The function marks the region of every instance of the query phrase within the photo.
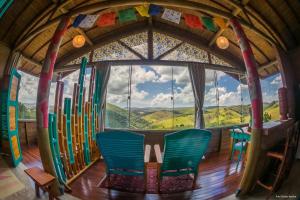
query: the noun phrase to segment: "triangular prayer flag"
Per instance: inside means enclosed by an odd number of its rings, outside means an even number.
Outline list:
[[[220,29],[226,29],[226,23],[224,19],[219,17],[215,17],[213,20],[216,25],[219,26]]]
[[[216,32],[217,30],[217,28],[214,23],[211,17],[209,17],[203,16],[202,19],[202,21],[205,27],[209,30],[213,32]]]
[[[136,13],[135,15],[135,10],[133,8],[129,8],[129,9],[122,10],[118,12],[119,19],[120,23],[123,23],[128,21],[137,20]]]
[[[105,13],[100,16],[98,22],[97,20],[97,25],[100,27],[105,27],[115,25],[116,17],[116,13],[114,12],[108,12],[110,13]]]
[[[165,7],[162,17],[162,19],[164,19],[175,23],[178,24],[180,23],[181,16],[181,12],[180,12],[166,8]]]
[[[186,25],[190,27],[191,28],[197,28],[203,30],[204,26],[203,28],[203,25],[200,20],[199,17],[191,14],[184,14],[184,17]]]
[[[142,5],[140,6],[136,6],[135,8],[142,17],[150,17],[148,12],[149,10],[149,6],[147,5]]]
[[[89,28],[93,27],[94,24],[97,19],[98,19],[99,15],[87,15],[81,22],[79,25],[79,27],[84,28]]]
[[[148,15],[154,16],[159,15],[162,11],[163,8],[160,6],[152,4],[150,4],[148,13],[150,14]]]
[[[73,27],[77,28],[81,22],[86,16],[87,15],[79,14],[75,19],[72,25]]]

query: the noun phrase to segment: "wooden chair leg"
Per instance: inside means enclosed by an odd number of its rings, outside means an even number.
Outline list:
[[[147,164],[145,164],[144,175],[144,191],[146,194],[147,190],[147,181],[148,183],[147,174]]]
[[[35,189],[36,197],[40,198],[39,185],[38,187],[37,183],[35,183]]]
[[[198,175],[196,174],[194,174],[193,185],[192,184],[192,189],[195,189],[196,188],[196,184]]]
[[[160,167],[161,167],[159,163],[157,166],[157,179],[158,187],[157,185],[158,190],[157,188],[158,193],[160,193],[160,183],[161,185],[160,181],[161,183],[160,171]]]
[[[108,188],[112,187],[111,186],[111,175],[109,174],[107,174],[108,182]]]

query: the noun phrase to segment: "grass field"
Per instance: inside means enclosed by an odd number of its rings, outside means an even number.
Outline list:
[[[162,129],[179,129],[194,128],[194,114],[195,110],[194,107],[189,107],[175,108],[174,115],[171,108],[131,108],[130,121],[130,128],[128,125],[129,117],[128,110],[112,104],[107,103],[106,108],[106,127],[115,128],[149,129],[157,130]],[[217,115],[218,111],[218,107],[208,107],[204,108],[205,128],[221,126],[228,126],[243,123],[249,123],[250,116],[249,113],[249,105],[243,105],[243,115],[241,115],[241,106],[237,106],[219,107],[219,115]],[[271,117],[271,120],[275,120],[279,119],[279,107],[278,102],[274,102],[270,103],[264,103],[264,113],[268,113]],[[19,114],[20,118],[29,119],[34,119],[36,114],[35,107],[29,107],[19,102]]]
[[[173,111],[169,108],[133,108],[130,116],[131,126],[130,128],[137,129],[151,129],[155,130],[164,129],[179,129],[194,128],[194,113],[195,111],[193,107],[185,107],[183,108],[176,108],[174,111],[174,119],[173,116]],[[243,105],[243,116],[241,113],[241,106],[237,106],[219,107],[219,115],[217,115],[218,111],[218,107],[208,107],[204,109],[205,127],[209,127],[226,126],[234,125],[242,123],[249,123],[250,116],[249,111],[249,105]],[[128,111],[115,105],[107,104],[106,126],[113,128],[121,128],[128,127]],[[271,120],[275,120],[279,119],[279,113],[278,102],[273,102],[271,103],[264,103],[264,111],[271,115]]]

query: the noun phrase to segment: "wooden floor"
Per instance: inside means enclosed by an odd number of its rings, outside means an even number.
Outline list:
[[[206,158],[200,165],[199,170],[199,175],[197,181],[200,184],[201,188],[196,190],[173,194],[146,194],[122,192],[115,190],[109,190],[96,187],[97,184],[105,174],[105,166],[103,161],[98,161],[89,169],[79,177],[76,181],[71,184],[72,191],[72,195],[84,200],[95,199],[101,200],[104,199],[150,199],[174,199],[178,200],[185,199],[218,199],[233,194],[236,190],[240,182],[243,170],[241,166],[236,171],[236,163],[228,161],[228,152],[221,152],[219,153],[215,153]],[[37,166],[41,167],[41,162],[38,149],[37,147],[32,147],[30,148],[23,148],[23,163],[28,167]]]

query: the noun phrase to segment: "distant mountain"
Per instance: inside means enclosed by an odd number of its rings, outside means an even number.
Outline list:
[[[155,108],[149,107],[147,108],[131,108],[130,120],[132,129],[174,129],[185,129],[194,127],[194,119],[195,107],[179,107],[175,108],[173,113],[171,108]],[[250,115],[249,111],[250,105],[221,106],[220,107],[212,106],[204,108],[204,115],[206,127],[227,126],[242,123],[249,123]],[[105,118],[106,127],[115,128],[128,128],[128,110],[113,104],[107,103],[106,108],[106,120]],[[19,102],[19,119],[36,119],[36,113],[35,104],[28,104]],[[279,119],[279,107],[278,102],[273,102],[269,103],[264,103],[264,111],[271,115],[271,120]],[[53,111],[53,107],[49,107],[49,112]],[[217,114],[219,109],[219,115]]]
[[[131,128],[144,129],[173,129],[173,125],[175,129],[181,129],[190,128],[194,127],[194,119],[195,107],[183,107],[175,108],[173,113],[171,108],[154,108],[148,107],[146,108],[131,108]],[[250,105],[238,105],[234,106],[219,106],[221,107],[212,106],[204,108],[204,115],[206,127],[227,126],[243,123],[248,123],[250,119],[250,115],[249,111]],[[128,127],[127,123],[128,121],[128,111],[115,105],[111,104],[107,104],[107,108],[106,110],[107,114],[106,123],[108,127],[115,128],[121,128]],[[264,112],[268,112],[271,116],[272,120],[279,119],[278,102],[274,102],[270,103],[264,103]],[[219,109],[219,115],[217,114]]]

